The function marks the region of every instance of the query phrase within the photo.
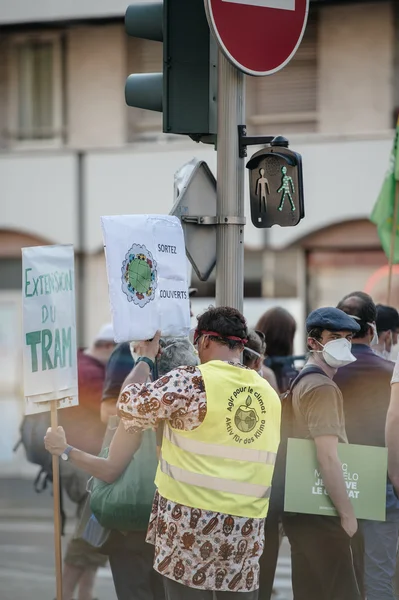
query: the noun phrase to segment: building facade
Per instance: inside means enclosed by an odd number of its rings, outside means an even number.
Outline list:
[[[53,0],[50,13],[45,0],[0,3],[0,351],[2,355],[0,378],[0,398],[13,424],[18,424],[22,405],[14,401],[21,396],[21,299],[21,247],[34,244],[73,243],[77,255],[78,323],[81,343],[88,343],[101,323],[110,319],[100,220],[103,214],[168,213],[174,201],[173,176],[177,169],[196,155],[216,171],[216,153],[213,148],[161,132],[161,114],[126,107],[123,92],[126,77],[131,73],[162,71],[162,44],[126,37],[123,21],[127,0]],[[387,166],[399,104],[399,6],[394,0],[346,2],[312,1],[307,29],[296,56],[283,71],[266,78],[247,78],[247,124],[250,134],[286,135],[291,147],[303,155],[306,217],[297,228],[259,230],[248,224],[245,231],[245,283],[246,309],[252,324],[267,305],[282,303],[293,306],[300,321],[307,309],[335,302],[352,288],[367,289],[383,302],[386,285],[386,259],[381,251],[375,228],[368,220]],[[200,290],[199,306],[214,295],[214,273],[207,283],[192,281]],[[0,451],[0,460],[11,460],[8,441]],[[394,296],[399,305],[399,283]]]

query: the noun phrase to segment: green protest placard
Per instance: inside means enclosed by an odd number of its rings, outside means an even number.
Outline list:
[[[387,465],[387,449],[376,447],[347,444],[338,444],[338,451],[348,495],[352,503],[357,518],[381,521],[385,521]],[[285,512],[315,514],[329,516],[337,516],[336,511],[325,488],[317,461],[315,444],[313,440],[288,439],[285,493]]]
[[[76,335],[74,266],[74,251],[72,245],[48,245],[22,248],[23,286],[22,290],[23,308],[23,351],[25,412],[27,416],[49,411],[51,428],[56,431],[58,424],[57,409],[78,405],[78,389]],[[61,508],[60,499],[59,456],[52,455],[52,474],[54,517],[54,540],[56,583],[56,599],[62,600]]]

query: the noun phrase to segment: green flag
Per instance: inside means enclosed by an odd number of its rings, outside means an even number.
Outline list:
[[[388,258],[390,259],[392,230],[394,213],[396,188],[399,181],[399,117],[398,119],[394,142],[389,162],[389,166],[379,195],[371,215],[370,219],[376,226],[383,250]],[[393,263],[399,263],[399,244],[397,244],[395,238],[395,246],[394,250]],[[399,227],[397,224],[396,229],[396,238],[398,237]]]

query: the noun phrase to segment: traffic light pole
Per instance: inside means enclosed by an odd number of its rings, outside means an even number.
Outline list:
[[[218,117],[217,140],[217,215],[218,219],[217,234],[216,289],[216,306],[231,306],[243,312],[244,272],[244,159],[240,157],[240,152],[238,140],[238,126],[245,122],[245,85],[244,74],[236,69],[225,57],[223,53],[219,50],[218,63]]]

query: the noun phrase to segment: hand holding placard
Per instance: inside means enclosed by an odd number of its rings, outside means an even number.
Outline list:
[[[133,351],[136,356],[146,357],[155,362],[155,360],[160,353],[161,349],[159,344],[161,335],[161,332],[158,330],[152,340],[137,342],[134,343]]]
[[[54,456],[60,457],[65,451],[68,446],[66,439],[66,435],[64,429],[60,426],[54,428],[53,426],[48,429],[44,441],[46,449]]]

